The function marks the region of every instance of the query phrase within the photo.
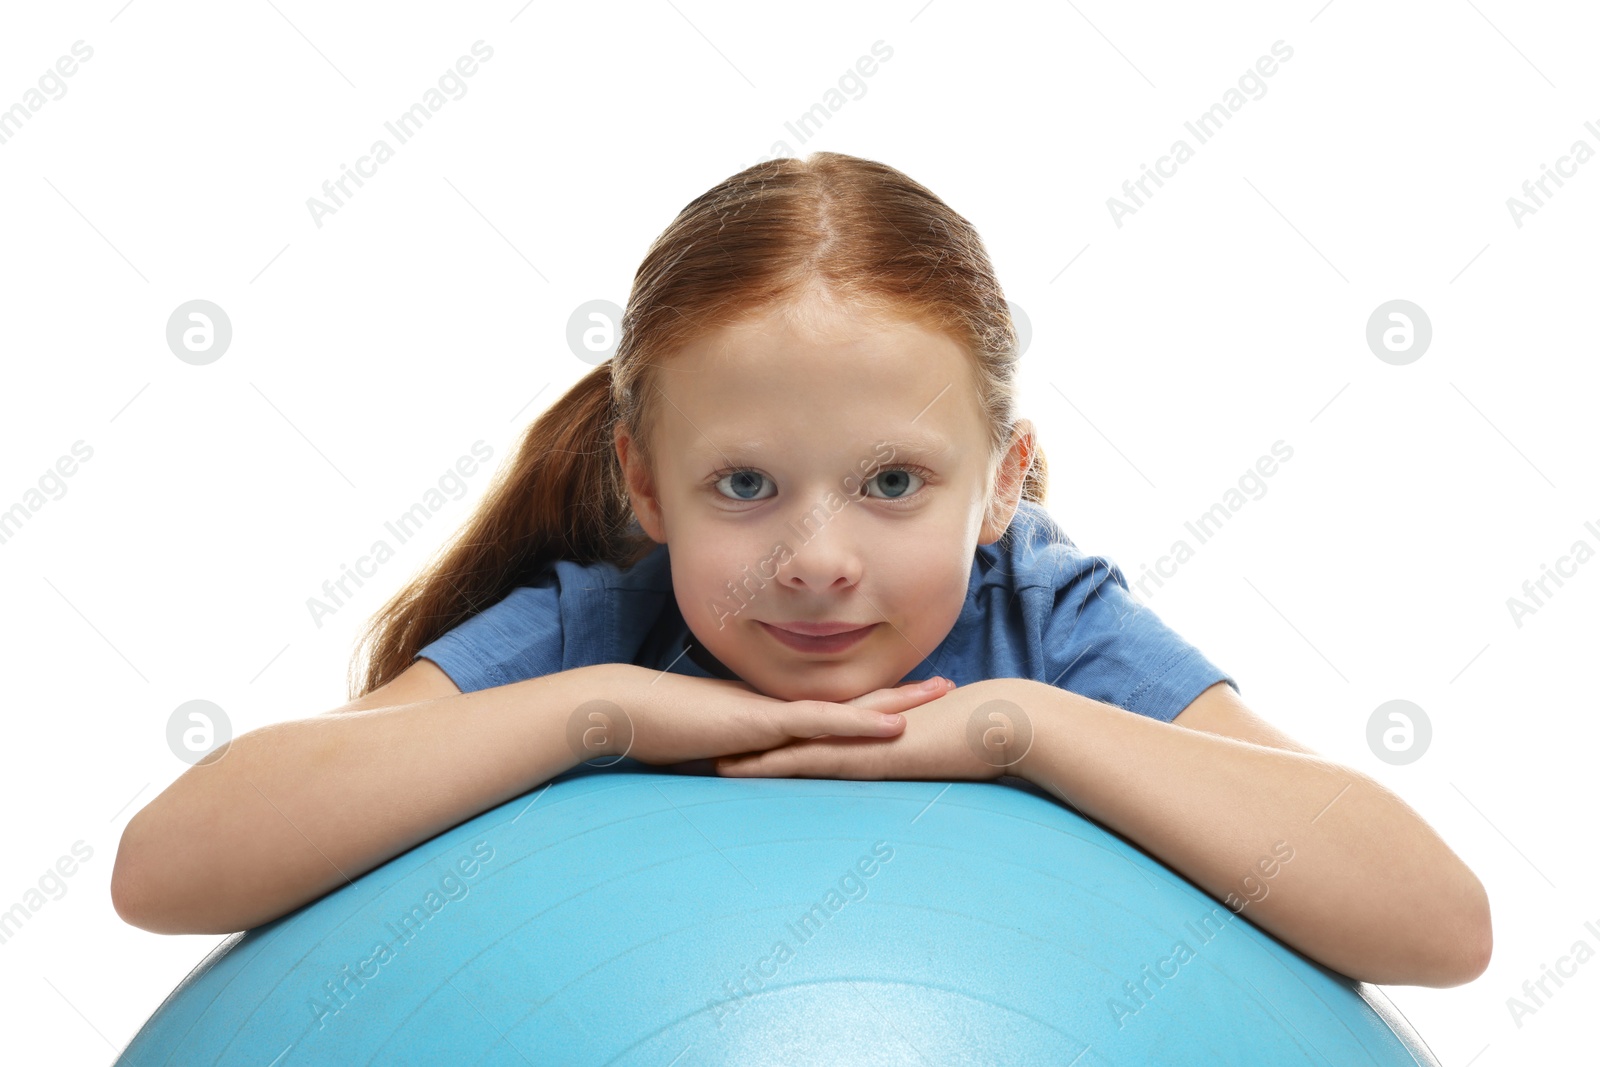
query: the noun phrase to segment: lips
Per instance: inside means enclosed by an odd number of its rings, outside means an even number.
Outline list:
[[[839,622],[829,621],[816,623],[806,622],[795,622],[780,624],[769,624],[793,633],[809,636],[829,636],[864,628],[872,623],[862,624],[850,622]]]
[[[833,631],[822,635],[808,635],[795,632],[789,627],[797,627],[805,624],[791,623],[781,627],[763,622],[760,626],[778,642],[796,652],[824,654],[843,652],[861,642],[877,628],[877,623],[855,626],[848,623],[832,623],[808,624],[816,628]]]

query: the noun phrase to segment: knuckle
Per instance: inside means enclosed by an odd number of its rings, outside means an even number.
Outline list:
[[[759,703],[741,706],[740,717],[743,726],[751,733],[767,736],[773,733],[778,726],[771,706]]]
[[[811,727],[825,726],[834,721],[838,713],[838,706],[826,701],[811,699],[796,702],[801,705],[799,718],[806,726]]]

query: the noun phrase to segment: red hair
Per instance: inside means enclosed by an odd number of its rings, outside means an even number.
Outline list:
[[[991,464],[1008,449],[1016,426],[1017,342],[1009,307],[975,228],[924,186],[886,164],[838,153],[816,152],[805,158],[766,160],[729,177],[689,203],[650,247],[636,273],[614,356],[580,380],[527,428],[513,458],[498,470],[476,512],[430,564],[368,621],[359,645],[373,644],[359,689],[352,683],[352,697],[362,696],[403,672],[424,645],[499,600],[556,558],[631,567],[657,546],[636,527],[613,440],[613,426],[625,424],[647,464],[657,366],[702,333],[790,303],[818,285],[845,302],[918,322],[956,339],[973,355],[978,399],[988,425]],[[1043,505],[1048,481],[1044,454],[1034,445],[1022,489],[1022,497]]]

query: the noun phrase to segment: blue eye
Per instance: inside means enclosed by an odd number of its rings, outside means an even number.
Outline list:
[[[766,477],[749,469],[736,469],[724,475],[718,475],[716,485],[720,487],[722,481],[731,481],[738,487],[735,491],[741,494],[732,498],[744,501],[749,501],[762,498],[743,495],[745,491],[755,492],[759,490],[761,481]]]
[[[904,483],[907,478],[915,479],[919,482],[923,481],[913,469],[903,468],[890,468],[879,472],[865,483],[869,486],[879,478],[887,478],[889,483],[895,487],[891,495],[881,499],[903,499],[915,491],[914,487],[908,490]]]
[[[770,498],[772,494],[758,497],[763,482],[770,481],[766,476],[751,468],[728,468],[713,475],[713,485],[724,498],[747,502],[752,502]],[[918,485],[908,485],[907,479],[913,479],[920,484],[928,472],[923,468],[915,466],[902,466],[882,469],[864,484],[869,487],[883,478],[880,485],[886,495],[869,498],[890,501],[904,500],[914,494]],[[723,482],[730,483],[731,495],[723,489]]]

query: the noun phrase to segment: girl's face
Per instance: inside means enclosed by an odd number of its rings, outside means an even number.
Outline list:
[[[978,403],[970,355],[951,338],[907,322],[870,316],[816,293],[787,314],[780,308],[705,336],[668,359],[657,382],[653,478],[620,427],[615,438],[636,516],[649,537],[668,546],[677,607],[700,646],[751,686],[773,698],[843,701],[899,682],[939,645],[957,620],[965,600],[975,548],[1000,538],[1014,513],[1031,441],[1019,434],[998,470],[990,470],[987,431]],[[867,629],[846,649],[785,638],[773,628],[829,622]],[[996,474],[1007,473],[1001,524],[985,525],[984,516]]]

